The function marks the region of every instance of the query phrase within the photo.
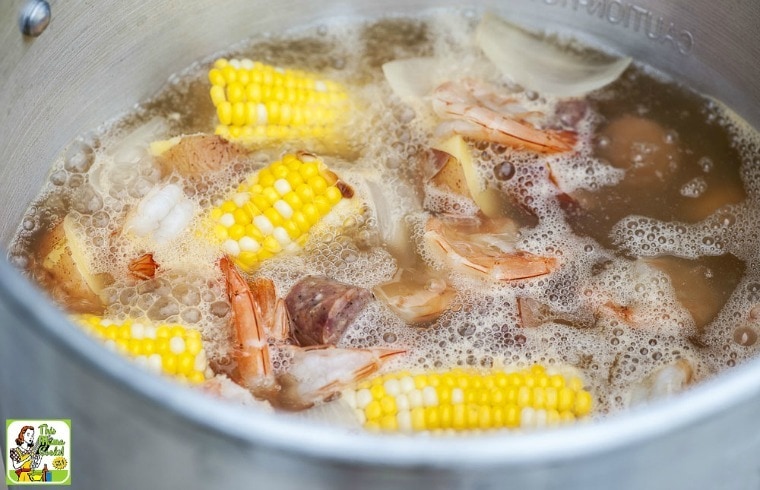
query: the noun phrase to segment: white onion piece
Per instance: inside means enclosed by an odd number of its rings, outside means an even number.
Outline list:
[[[144,124],[136,128],[128,134],[117,144],[107,150],[107,154],[113,157],[114,163],[121,165],[135,164],[142,157],[148,153],[150,143],[168,131],[168,125],[166,121],[159,117],[154,117]]]
[[[564,97],[580,96],[604,86],[616,80],[631,63],[631,58],[627,57],[609,61],[593,61],[563,50],[516,26],[492,14],[485,14],[476,30],[476,41],[485,54],[498,68],[504,74],[527,89],[534,90],[540,93]]]
[[[404,220],[394,215],[391,203],[398,196],[388,195],[389,191],[377,178],[368,177],[365,181],[369,194],[369,198],[373,207],[382,239],[385,245],[400,264],[405,264],[415,261],[414,249],[409,245],[410,241],[409,231]]]
[[[432,92],[436,85],[435,76],[437,68],[437,61],[432,58],[422,57],[418,57],[388,62],[382,65],[384,75],[394,93],[401,99],[414,98],[422,97]]]

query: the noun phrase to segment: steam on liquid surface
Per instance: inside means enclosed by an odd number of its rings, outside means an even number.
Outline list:
[[[580,134],[579,151],[544,157],[489,144],[470,142],[478,172],[510,198],[512,208],[505,212],[523,225],[517,245],[522,250],[557,258],[562,265],[552,275],[496,285],[449,273],[449,279],[458,292],[450,309],[433,323],[422,328],[409,327],[379,302],[372,302],[340,341],[342,347],[388,347],[405,349],[407,354],[392,361],[387,369],[444,369],[457,366],[573,365],[583,373],[601,414],[629,406],[631,386],[658,368],[688,357],[699,377],[710,376],[757,354],[755,305],[760,299],[756,224],[759,175],[758,137],[717,105],[639,67],[632,67],[616,82],[573,106],[514,87],[486,61],[471,40],[476,20],[448,13],[419,19],[388,19],[361,26],[330,25],[239,46],[226,54],[316,72],[347,85],[358,100],[347,139],[352,147],[343,157],[326,156],[324,161],[357,190],[359,202],[371,203],[368,175],[382,184],[393,219],[404,222],[411,232],[409,246],[418,264],[441,268],[421,243],[428,212],[423,211],[418,162],[433,140],[431,114],[394,98],[379,67],[389,60],[433,55],[453,79],[471,77],[488,81],[506,91],[513,91],[534,109],[557,114],[553,123],[560,128],[575,125]],[[112,121],[72,143],[52,168],[48,183],[22,223],[10,256],[21,268],[34,269],[36,243],[66,214],[72,215],[87,244],[95,273],[109,273],[115,281],[105,290],[108,317],[141,317],[189,325],[201,330],[214,370],[234,373],[230,308],[216,263],[220,249],[189,231],[166,245],[144,244],[120,233],[128,213],[161,178],[146,149],[149,142],[183,134],[213,131],[215,114],[205,74],[210,62],[204,60],[170,81],[162,92],[130,114]],[[399,254],[383,244],[378,213],[369,205],[332,216],[318,227],[300,255],[274,258],[264,262],[254,275],[273,278],[281,297],[306,274],[319,274],[369,289],[390,279],[398,266]],[[226,169],[192,181],[172,176],[198,210],[212,207],[249,174],[301,145],[296,142],[261,149]],[[136,284],[125,275],[129,260],[150,251],[166,273]],[[638,308],[637,326],[594,314],[589,304],[600,306],[609,297]],[[517,298],[531,298],[551,312],[542,326],[522,327]],[[692,297],[719,298],[717,305],[695,320],[682,299]],[[675,270],[696,274],[685,290],[666,274]],[[546,175],[550,167],[571,201],[562,201]],[[275,369],[286,370],[288,358],[275,359]],[[191,230],[201,224],[197,215]],[[675,263],[661,257],[677,256]]]

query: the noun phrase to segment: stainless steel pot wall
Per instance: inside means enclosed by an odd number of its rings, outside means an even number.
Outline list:
[[[748,364],[677,399],[586,426],[536,434],[433,440],[337,433],[278,416],[257,415],[215,401],[140,372],[130,364],[105,352],[73,327],[4,260],[0,262],[0,418],[71,418],[73,434],[73,488],[211,488],[222,486],[269,488],[706,488],[759,488],[760,476],[760,361]],[[22,38],[16,19],[24,1],[7,1],[0,3],[0,200],[0,238],[6,247],[28,204],[41,186],[51,162],[72,138],[125,110],[160,87],[167,77],[198,59],[254,34],[318,22],[334,16],[374,16],[389,12],[406,13],[456,2],[338,0],[273,2],[241,0],[51,2],[52,22],[39,38]],[[760,7],[756,0],[717,2],[710,0],[487,0],[474,3],[526,24],[574,33],[581,39],[601,43],[642,60],[730,106],[756,127],[760,126]]]

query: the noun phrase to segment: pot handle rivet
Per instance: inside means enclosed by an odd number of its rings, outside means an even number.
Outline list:
[[[47,27],[51,18],[51,11],[49,3],[44,0],[30,0],[25,3],[20,12],[19,19],[19,26],[23,34],[27,36],[36,37],[40,35]]]

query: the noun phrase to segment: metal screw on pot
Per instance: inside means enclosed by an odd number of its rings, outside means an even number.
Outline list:
[[[19,26],[22,33],[27,36],[36,37],[40,35],[47,27],[51,18],[51,11],[49,3],[44,0],[30,0],[25,3],[20,12],[19,19]]]

